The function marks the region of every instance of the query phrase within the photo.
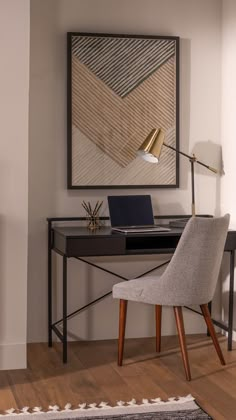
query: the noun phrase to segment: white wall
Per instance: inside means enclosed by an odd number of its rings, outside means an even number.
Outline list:
[[[222,19],[222,131],[221,129],[222,143],[224,144],[223,153],[223,159],[225,170],[225,174],[222,178],[222,199],[221,204],[222,212],[229,212],[231,215],[231,222],[232,226],[236,227],[236,202],[234,193],[236,181],[235,159],[236,153],[236,120],[235,116],[236,96],[236,80],[235,76],[236,72],[236,56],[235,52],[236,30],[236,2],[233,0],[223,0]]]
[[[231,218],[231,226],[236,229],[236,203],[235,196],[236,174],[235,166],[236,146],[236,120],[235,116],[236,98],[236,81],[235,77],[236,71],[236,57],[235,53],[236,31],[236,2],[233,0],[223,0],[222,15],[222,122],[221,133],[223,148],[223,159],[225,174],[222,178],[221,191],[221,209],[222,213],[230,212]],[[228,292],[229,287],[228,282],[229,278],[225,274],[225,280],[223,284],[224,298],[223,312],[226,319],[228,312],[227,308]],[[234,326],[236,321],[236,313],[234,313]],[[236,339],[236,335],[234,332],[234,339]],[[225,270],[227,275],[227,266]]]
[[[0,236],[1,240],[0,251],[0,369],[26,367],[26,330],[27,282],[28,206],[28,112],[29,90],[29,33],[30,21],[29,0],[0,0],[0,47],[1,55],[0,78],[0,113],[1,117],[0,130],[0,192],[1,196],[0,215]]]
[[[67,191],[66,186],[66,31],[73,31],[159,35],[175,35],[181,37],[180,60],[180,145],[182,150],[188,152],[196,152],[198,158],[213,166],[219,166],[221,153],[220,140],[221,26],[221,0],[215,0],[63,0],[31,0],[31,17],[30,128],[29,183],[29,261],[28,294],[28,341],[41,341],[47,339],[47,244],[46,217],[53,216],[83,215],[81,204],[82,199],[105,199],[112,190]],[[117,336],[117,303],[109,298],[70,322],[69,327],[72,336],[83,338],[111,338]],[[73,310],[98,294],[107,292],[114,282],[113,278],[86,267],[73,259],[69,265],[70,279],[69,308]],[[167,214],[190,213],[190,173],[189,162],[183,158],[180,162],[180,188],[176,190],[153,190],[144,192],[151,193],[156,214]],[[201,168],[196,168],[196,191],[197,213],[219,214],[220,210],[220,178]],[[153,335],[154,312],[145,306],[132,304],[129,312],[127,336]],[[128,270],[131,277],[145,266],[152,266],[154,263],[150,256],[148,263],[132,258],[121,264],[121,258],[114,261],[107,259],[109,268],[115,268],[122,273]],[[203,327],[202,320],[188,312],[186,331],[191,332],[200,332]],[[169,334],[175,332],[173,315],[167,312],[162,332]],[[61,259],[54,264],[59,276],[61,267]],[[60,298],[59,285],[55,290]],[[126,193],[134,193],[131,189]],[[107,207],[103,211],[107,215]]]

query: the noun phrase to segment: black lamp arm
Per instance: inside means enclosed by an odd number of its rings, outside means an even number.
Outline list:
[[[178,150],[172,146],[168,145],[165,143],[162,144],[169,148],[173,150],[179,154],[180,154],[186,157],[191,161],[189,162],[195,162],[203,166],[209,170],[215,173],[218,173],[218,171],[214,168],[210,166],[205,164],[197,159],[194,155],[191,156],[179,150]]]

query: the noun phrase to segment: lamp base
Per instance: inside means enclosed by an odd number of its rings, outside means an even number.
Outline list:
[[[175,228],[184,228],[189,220],[191,218],[189,217],[187,218],[180,219],[174,220],[169,222],[169,226]]]
[[[176,219],[172,221],[169,222],[169,226],[175,228],[184,228],[186,225],[188,221],[191,217],[200,217],[209,218],[214,217],[213,215],[205,214],[200,214],[196,215],[190,215],[185,218],[186,217],[184,217],[180,219]],[[180,216],[175,216],[178,217]]]

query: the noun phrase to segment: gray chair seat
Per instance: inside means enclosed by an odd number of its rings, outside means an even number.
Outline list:
[[[164,277],[156,275],[157,276],[151,276],[141,277],[141,278],[119,283],[113,286],[113,298],[122,299],[156,305],[171,306],[184,306],[199,305],[199,289],[197,284],[195,291],[193,286],[191,296],[188,300],[182,289],[178,287],[178,284],[172,286],[171,291],[168,282],[166,282]],[[201,303],[208,303],[204,294],[201,299]]]
[[[142,278],[131,280],[124,282],[118,283],[113,286],[113,298],[124,299],[138,302],[142,302],[152,304],[157,304],[156,300],[149,292],[152,288],[159,287],[161,280],[161,276],[147,276]]]

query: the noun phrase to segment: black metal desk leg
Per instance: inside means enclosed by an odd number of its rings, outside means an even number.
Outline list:
[[[228,350],[232,350],[232,346],[233,326],[233,317],[234,297],[234,269],[235,255],[235,251],[233,250],[231,251],[230,252],[230,273],[229,292],[229,305],[228,314],[229,312],[228,319]]]
[[[63,363],[66,363],[67,361],[67,257],[65,256],[63,256],[63,302]]]
[[[210,315],[211,315],[212,311],[212,302],[211,300],[208,304],[208,307]],[[208,327],[207,330],[207,336],[210,336],[210,333]]]
[[[52,256],[51,243],[52,237],[51,239],[52,231],[52,226],[51,222],[48,222],[48,346],[52,348]]]

